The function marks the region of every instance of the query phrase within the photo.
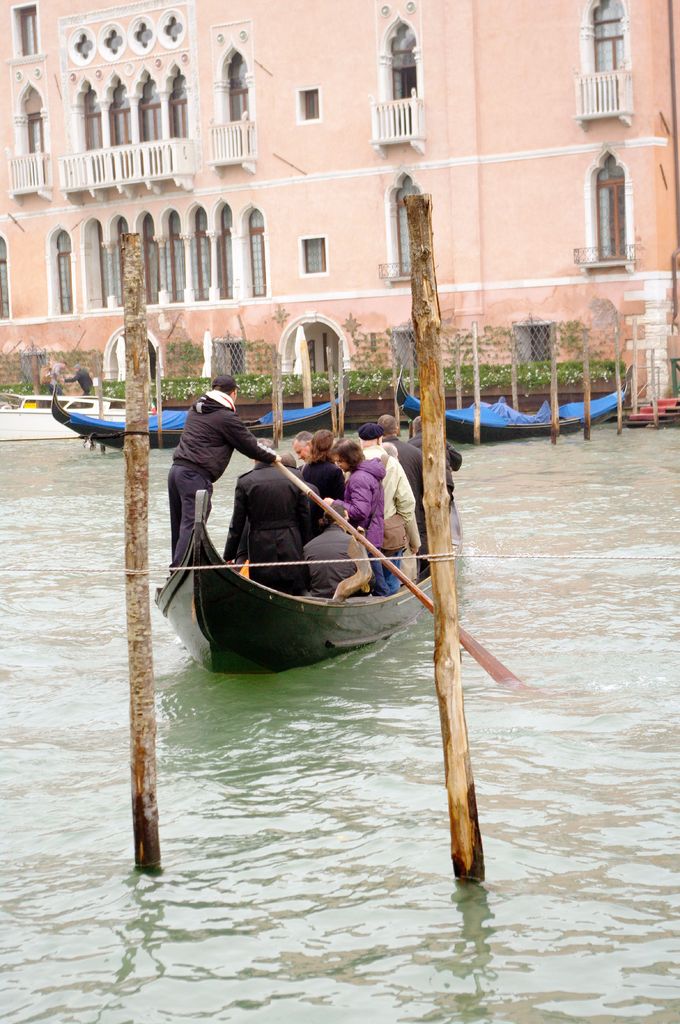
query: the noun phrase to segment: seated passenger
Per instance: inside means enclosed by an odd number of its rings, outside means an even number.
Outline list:
[[[378,548],[382,546],[384,535],[384,494],[382,484],[386,471],[381,461],[374,459],[365,459],[361,444],[354,440],[345,438],[335,443],[331,452],[332,456],[342,471],[349,474],[346,484],[343,502],[351,525],[363,528],[367,539]],[[374,575],[382,581],[382,565],[374,561],[372,565]],[[383,596],[384,590],[380,587],[373,589],[376,595]]]
[[[322,532],[304,546],[304,556],[307,561],[313,562],[317,560],[335,560],[320,564],[312,564],[308,566],[310,597],[332,598],[339,583],[353,575],[356,570],[355,564],[348,554],[349,535],[328,514],[322,517]],[[335,500],[330,507],[344,518],[348,518],[344,504]]]
[[[305,494],[297,488],[274,467],[265,463],[255,462],[253,469],[241,475],[237,481],[234,498],[234,508],[224,555],[225,561],[233,561],[237,556],[244,531],[248,529],[247,556],[251,566],[249,571],[250,579],[273,589],[292,594],[300,594],[306,590],[306,568],[303,564],[286,566],[286,562],[303,561],[303,545],[311,538],[309,502]],[[275,566],[259,568],[252,563],[277,562]]]

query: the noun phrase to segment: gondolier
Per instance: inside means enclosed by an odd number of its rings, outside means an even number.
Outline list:
[[[236,412],[237,384],[231,375],[220,375],[213,380],[212,389],[198,399],[191,407],[178,445],[174,453],[168,480],[171,526],[172,567],[179,565],[186,551],[194,524],[195,498],[197,490],[206,490],[211,496],[214,482],[221,477],[229,464],[234,450],[260,462],[271,464],[279,459],[270,447],[259,442],[243,423]]]

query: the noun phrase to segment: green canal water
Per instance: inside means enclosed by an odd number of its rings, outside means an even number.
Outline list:
[[[2,902],[0,1018],[4,1024],[191,1024],[204,1021],[243,1024],[391,1024],[395,1022],[549,1024],[680,1021],[680,595],[680,431],[616,431],[597,427],[588,446],[577,437],[466,450],[456,487],[466,538],[459,576],[461,619],[466,628],[530,685],[519,693],[496,686],[466,655],[463,664],[467,718],[486,862],[487,883],[456,885],[451,873],[438,715],[432,681],[432,626],[428,618],[388,643],[306,670],[256,679],[212,675],[192,663],[156,609],[152,608],[157,691],[159,802],[164,873],[151,878],[133,870],[128,753],[128,688],[122,556],[122,456],[84,451],[79,441],[0,445],[1,526],[0,691],[2,702]],[[169,544],[165,484],[170,455],[152,452],[150,518],[154,587],[164,576]],[[210,531],[220,545],[226,535],[234,476],[246,463],[237,458],[217,491]]]

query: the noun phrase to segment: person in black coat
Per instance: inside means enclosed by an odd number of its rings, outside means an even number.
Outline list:
[[[230,461],[234,450],[268,464],[276,462],[278,457],[272,449],[258,440],[241,421],[236,412],[237,384],[231,375],[221,375],[212,380],[212,389],[196,401],[189,411],[179,444],[175,450],[168,480],[171,526],[172,567],[178,566],[184,556],[193,529],[196,491],[205,490],[212,496],[213,483],[222,476]]]
[[[324,514],[322,521],[323,528],[321,533],[304,546],[304,556],[306,560],[313,563],[319,560],[334,560],[323,564],[311,564],[307,567],[310,596],[321,598],[332,598],[339,583],[356,573],[356,565],[348,553],[349,535],[333,520]],[[347,515],[344,505],[338,501],[333,501],[331,508],[346,519]]]
[[[305,463],[302,469],[302,478],[308,485],[313,487],[321,497],[340,501],[344,498],[345,482],[344,474],[329,455],[334,443],[334,437],[331,431],[326,429],[322,429],[315,432],[310,442],[309,459]],[[312,529],[315,536],[320,534],[322,527],[321,515],[317,509],[312,509]]]
[[[234,497],[234,508],[224,553],[225,562],[237,558],[244,530],[248,530],[247,557],[251,564],[249,571],[250,579],[270,588],[292,594],[300,594],[306,590],[307,578],[305,565],[286,565],[287,562],[304,561],[303,546],[311,538],[311,524],[308,497],[270,464],[257,461],[253,469],[238,477]],[[257,568],[251,565],[260,562],[277,562],[274,566]]]
[[[80,386],[84,395],[89,395],[93,387],[93,381],[87,369],[82,367],[78,364],[74,364],[74,375],[70,377],[64,377],[64,383],[78,383]]]

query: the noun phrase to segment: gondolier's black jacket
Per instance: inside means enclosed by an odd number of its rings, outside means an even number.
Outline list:
[[[208,396],[203,396],[190,408],[179,443],[173,455],[173,463],[200,470],[213,482],[220,478],[229,463],[235,449],[246,456],[264,463],[275,463],[276,455],[274,451],[260,442],[245,426],[238,415]]]

